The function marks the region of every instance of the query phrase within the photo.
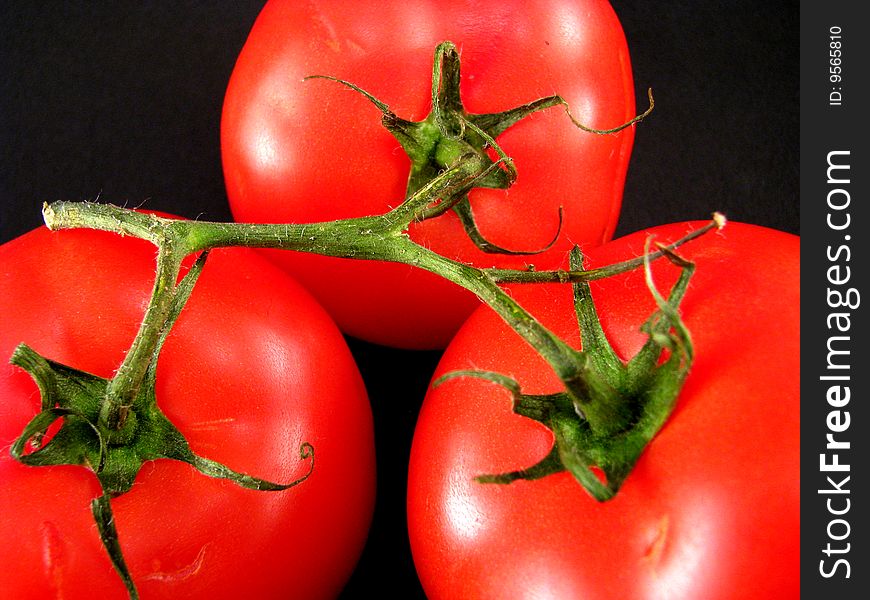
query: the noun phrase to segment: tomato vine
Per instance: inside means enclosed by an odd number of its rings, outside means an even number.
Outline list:
[[[554,430],[557,441],[552,453],[530,471],[482,477],[481,481],[502,483],[568,469],[595,499],[610,499],[642,451],[667,418],[691,360],[691,343],[679,320],[678,306],[692,269],[673,252],[678,246],[725,224],[718,214],[708,225],[667,246],[650,249],[641,257],[586,272],[580,253],[574,251],[569,269],[552,270],[480,268],[443,256],[413,241],[406,232],[413,222],[437,217],[450,209],[463,211],[466,232],[474,242],[492,252],[508,252],[485,241],[474,226],[466,193],[476,186],[510,186],[515,174],[513,163],[494,140],[498,133],[529,113],[555,106],[568,107],[560,96],[552,96],[499,115],[468,115],[458,99],[459,59],[450,43],[438,46],[433,71],[433,116],[420,124],[399,120],[383,103],[347,82],[337,80],[367,95],[382,111],[385,122],[410,130],[438,131],[435,145],[450,146],[451,152],[438,154],[440,161],[430,165],[431,147],[411,175],[406,200],[385,214],[318,223],[273,225],[179,220],[100,203],[59,201],[43,206],[43,219],[50,230],[90,228],[148,240],[157,247],[157,264],[152,293],[138,333],[114,377],[106,380],[51,361],[21,344],[11,361],[31,373],[42,393],[42,409],[12,446],[12,456],[29,465],[78,464],[91,468],[99,480],[104,493],[92,502],[92,509],[105,547],[132,597],[138,596],[117,541],[109,499],[128,490],[141,466],[150,459],[169,458],[187,462],[206,475],[226,478],[251,489],[280,490],[302,483],[314,470],[314,448],[305,442],[299,452],[303,460],[310,459],[307,473],[287,484],[278,484],[240,473],[193,453],[181,434],[161,412],[153,389],[159,350],[193,290],[211,249],[238,246],[291,250],[342,258],[373,260],[411,265],[435,274],[476,294],[538,351],[564,384],[565,392],[546,398],[524,396],[516,383],[501,375],[471,372],[453,374],[483,377],[507,387],[514,393],[516,413],[539,420]],[[625,367],[612,352],[599,329],[587,282],[641,267],[662,256],[684,268],[684,275],[666,300],[648,282],[660,310],[650,318],[648,346]],[[575,286],[581,332],[597,342],[584,352],[574,350],[515,301],[501,286],[507,283],[563,283]],[[643,119],[653,107],[650,95],[650,109],[618,127],[606,130],[588,128],[567,115],[582,131],[608,136]],[[650,413],[638,426],[622,413],[640,398],[642,405],[631,410]],[[41,439],[50,425],[62,419],[61,430],[44,446]],[[664,381],[649,374],[663,369],[674,372]],[[600,467],[608,477],[603,485],[591,469]],[[659,356],[669,349],[671,356],[660,368]],[[186,257],[197,255],[192,267],[184,267]]]

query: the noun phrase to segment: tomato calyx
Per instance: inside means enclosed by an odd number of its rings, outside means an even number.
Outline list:
[[[113,384],[117,383],[120,372],[110,380],[45,358],[24,343],[14,350],[10,362],[26,371],[37,384],[41,399],[40,411],[27,425],[9,451],[13,458],[29,466],[75,465],[87,468],[95,474],[103,493],[91,502],[91,509],[102,541],[131,598],[138,598],[137,590],[122,553],[111,507],[111,499],[129,491],[144,463],[159,459],[172,459],[187,463],[204,475],[228,480],[251,490],[278,491],[299,485],[310,476],[314,468],[314,448],[307,442],[300,447],[300,458],[308,463],[306,472],[290,483],[276,483],[235,471],[224,465],[194,453],[183,435],[158,406],[155,393],[157,357],[172,325],[180,313],[205,263],[207,253],[202,253],[174,290],[169,302],[164,321],[159,327],[141,380],[131,386],[133,395],[123,394],[123,404],[113,397]],[[141,333],[149,327],[143,326],[137,341],[148,336]]]
[[[447,170],[464,163],[485,174],[477,178],[466,188],[452,190],[417,216],[417,220],[432,219],[452,209],[458,217],[471,241],[483,252],[516,255],[530,255],[545,251],[554,245],[561,231],[563,216],[560,209],[558,228],[550,242],[542,248],[531,250],[506,249],[487,240],[476,223],[468,193],[473,188],[507,189],[516,181],[517,171],[513,162],[495,140],[515,124],[536,112],[561,105],[575,126],[584,131],[601,135],[617,133],[648,116],[654,107],[651,89],[649,93],[649,109],[629,121],[611,129],[596,129],[584,125],[573,117],[565,100],[556,94],[499,113],[477,114],[468,112],[463,105],[460,92],[460,56],[455,44],[446,40],[436,47],[432,72],[432,110],[426,118],[418,122],[407,120],[396,115],[386,103],[351,82],[328,75],[312,75],[305,79],[325,79],[342,84],[360,93],[381,111],[383,125],[398,141],[412,162],[405,197],[413,196]]]
[[[518,480],[533,480],[567,470],[596,500],[605,501],[614,497],[646,447],[669,417],[692,363],[693,353],[690,335],[681,321],[678,308],[694,270],[694,265],[663,245],[658,249],[682,271],[666,300],[654,286],[649,265],[649,245],[645,253],[644,267],[648,286],[659,308],[642,326],[649,338],[636,355],[626,362],[617,355],[602,329],[588,281],[572,282],[575,311],[584,350],[573,351],[574,375],[569,382],[563,379],[565,391],[549,394],[525,394],[516,380],[501,373],[471,370],[450,372],[435,381],[436,386],[456,377],[475,377],[498,385],[511,392],[515,414],[543,423],[553,433],[554,443],[549,453],[535,465],[504,473],[480,475],[475,479],[480,483],[508,484]],[[571,270],[579,272],[583,271],[583,256],[576,247],[571,254]]]

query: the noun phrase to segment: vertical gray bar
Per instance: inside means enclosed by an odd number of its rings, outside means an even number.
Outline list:
[[[861,3],[839,1],[801,2],[801,160],[802,326],[801,376],[802,380],[802,526],[801,530],[802,595],[807,598],[866,598],[868,583],[867,518],[868,440],[868,380],[870,376],[863,344],[870,343],[864,302],[870,302],[867,273],[870,263],[868,251],[868,160],[866,136],[870,130],[865,115],[870,105],[866,86],[868,22],[859,16]]]

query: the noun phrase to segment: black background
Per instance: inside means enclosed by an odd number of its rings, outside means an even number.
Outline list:
[[[93,199],[213,220],[229,220],[219,156],[219,118],[224,91],[236,57],[263,2],[258,1],[188,2],[3,2],[0,11],[0,243],[41,224],[40,207],[43,201]],[[712,1],[644,2],[640,0],[612,3],[623,24],[631,53],[639,108],[644,106],[646,87],[654,88],[657,106],[653,116],[638,127],[617,235],[660,223],[706,217],[714,210],[725,212],[731,219],[756,223],[799,234],[798,190],[799,46],[798,2]],[[410,555],[404,526],[404,491],[408,453],[419,403],[407,405],[407,398],[423,398],[438,352],[401,352],[349,339],[367,384],[375,415],[379,472],[378,504],[368,546],[343,597],[354,598],[387,588],[404,598],[422,597]]]

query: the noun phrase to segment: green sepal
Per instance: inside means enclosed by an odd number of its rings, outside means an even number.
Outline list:
[[[617,493],[646,447],[664,424],[671,413],[691,365],[693,353],[689,334],[679,316],[678,308],[695,266],[664,248],[664,255],[683,270],[666,300],[661,296],[653,283],[648,259],[644,264],[647,284],[659,308],[641,327],[649,337],[639,352],[626,363],[619,357],[605,335],[587,282],[573,283],[575,312],[584,348],[575,355],[578,376],[565,384],[566,391],[545,395],[524,394],[517,380],[502,374],[483,371],[458,371],[449,373],[435,381],[435,386],[455,377],[473,377],[483,379],[502,387],[512,394],[514,413],[541,423],[553,433],[554,442],[549,454],[531,466],[499,474],[483,474],[475,479],[481,483],[507,484],[519,480],[531,480],[567,470],[596,500],[607,501]],[[576,248],[571,255],[571,269],[577,271],[583,268],[581,252]]]
[[[131,574],[124,558],[118,538],[118,533],[116,528],[109,495],[105,493],[91,501],[91,511],[96,523],[101,540],[109,556],[114,568],[121,578],[131,600],[138,600],[139,595]]]
[[[71,464],[89,466],[97,473],[103,470],[107,453],[105,441],[99,431],[85,415],[69,408],[56,407],[43,410],[32,419],[10,449],[10,454],[18,461],[30,466],[46,466]],[[65,419],[65,424],[45,445],[41,445],[41,440],[51,425],[59,419]],[[33,452],[26,452],[25,447],[30,440],[36,448]],[[88,443],[89,435],[81,436],[83,427],[86,434],[92,432],[94,443]]]
[[[482,251],[486,253],[510,255],[532,255],[544,252],[552,247],[557,241],[562,229],[564,215],[563,210],[559,209],[559,221],[556,233],[552,239],[544,246],[538,249],[525,251],[508,249],[497,245],[487,240],[478,227],[474,217],[470,201],[465,195],[452,207],[470,240]]]
[[[10,449],[10,453],[16,460],[31,466],[72,465],[87,466],[96,472],[104,471],[108,453],[106,439],[96,425],[99,412],[99,400],[105,393],[107,380],[46,359],[25,344],[20,344],[13,352],[10,362],[28,372],[33,378],[41,392],[41,410],[28,424]],[[43,440],[49,428],[57,420],[64,421],[56,433],[43,445]],[[27,452],[28,442],[33,446],[32,452]]]
[[[306,480],[314,470],[314,447],[306,441],[300,447],[300,459],[309,461],[307,472],[288,483],[277,483],[238,472],[220,463],[194,453],[183,435],[158,407],[155,391],[158,355],[172,325],[179,315],[205,263],[207,253],[202,253],[185,276],[178,282],[165,325],[157,339],[154,352],[137,395],[127,409],[119,430],[108,426],[100,417],[106,402],[110,380],[47,359],[25,344],[19,344],[9,361],[29,373],[38,386],[41,396],[41,410],[28,424],[10,448],[10,453],[16,460],[30,466],[72,465],[83,466],[95,473],[103,493],[90,504],[104,546],[132,598],[139,597],[123,556],[111,508],[111,499],[130,490],[138,473],[146,462],[161,459],[172,459],[187,463],[204,475],[229,480],[240,486],[253,490],[276,491],[288,489]],[[48,440],[44,441],[52,425],[59,420],[63,422]]]
[[[369,92],[350,82],[332,76],[312,75],[305,79],[325,79],[339,83],[363,95],[381,112],[383,125],[397,140],[412,162],[405,196],[409,198],[428,185],[444,171],[461,163],[474,166],[478,174],[468,186],[455,189],[445,189],[441,201],[421,212],[417,220],[434,218],[451,209],[457,214],[469,238],[481,251],[494,254],[527,255],[543,252],[553,245],[561,232],[562,220],[561,210],[559,227],[552,241],[541,249],[530,251],[511,250],[488,241],[475,223],[467,194],[473,188],[509,189],[518,175],[512,161],[501,148],[495,139],[513,125],[532,114],[565,103],[559,96],[543,98],[499,113],[475,114],[466,111],[461,100],[460,87],[460,55],[452,42],[443,42],[436,47],[432,73],[432,110],[424,120],[415,122],[398,117],[388,105]],[[497,160],[490,157],[490,149],[498,155]]]
[[[482,475],[475,477],[475,481],[482,483],[508,484],[518,480],[532,480],[539,479],[566,470],[559,452],[558,445],[555,443],[550,452],[539,462],[527,468],[504,473]]]

